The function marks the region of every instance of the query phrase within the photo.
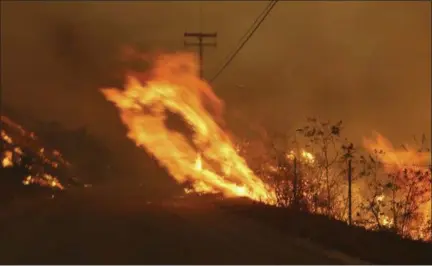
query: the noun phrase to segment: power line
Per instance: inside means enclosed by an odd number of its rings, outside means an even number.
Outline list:
[[[232,61],[239,52],[256,31],[266,18],[274,7],[278,1],[278,0],[274,1],[271,1],[266,7],[263,11],[255,20],[251,26],[245,34],[240,38],[238,47],[237,48],[231,55],[225,63],[213,77],[209,82],[213,82],[225,69]]]
[[[263,10],[254,21],[249,28],[241,38],[240,38],[236,47],[238,48],[242,43],[248,35],[250,35],[253,30],[256,26],[260,20],[273,4],[274,1],[272,0]],[[229,59],[234,53],[236,49],[234,49],[224,58],[228,61]]]
[[[274,0],[276,1],[271,1],[271,2],[257,18],[252,25],[252,26],[240,40],[244,39],[240,44],[238,47],[232,54],[225,63],[220,69],[213,77],[209,82],[213,82],[225,69],[232,61],[239,52],[245,45],[253,35],[268,16],[278,1],[279,0]]]

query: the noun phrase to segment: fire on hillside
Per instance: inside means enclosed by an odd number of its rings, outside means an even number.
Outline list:
[[[431,219],[429,210],[431,190],[430,157],[429,152],[406,148],[402,151],[394,149],[386,139],[377,134],[376,141],[365,140],[363,154],[340,137],[341,123],[332,124],[311,119],[309,125],[299,130],[306,141],[305,149],[297,148],[293,149],[287,148],[267,156],[263,154],[258,163],[252,164],[248,148],[236,145],[225,127],[221,116],[222,102],[214,93],[208,83],[198,77],[198,70],[195,55],[178,53],[157,56],[153,63],[153,68],[146,74],[130,72],[124,89],[109,88],[101,90],[106,99],[117,106],[122,121],[128,128],[128,138],[155,157],[158,161],[179,183],[189,183],[186,193],[218,193],[228,197],[244,197],[267,204],[289,207],[294,206],[310,212],[326,215],[374,230],[392,230],[405,237],[424,240],[431,239]],[[167,121],[174,116],[179,117],[193,133],[189,136],[183,132],[170,128]],[[349,186],[347,180],[347,170],[352,180]],[[348,186],[352,193],[348,195]],[[352,206],[348,213],[348,205]]]

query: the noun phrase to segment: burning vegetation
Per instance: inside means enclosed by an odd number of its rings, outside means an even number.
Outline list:
[[[0,157],[3,182],[9,172],[13,179],[20,178],[23,185],[37,185],[54,189],[59,190],[65,189],[64,185],[60,182],[59,178],[67,169],[71,165],[65,160],[60,152],[56,150],[51,150],[45,149],[38,138],[33,132],[29,132],[6,116],[1,115],[1,153]]]
[[[139,146],[155,157],[158,161],[179,183],[188,184],[187,193],[220,193],[227,197],[244,197],[265,203],[324,215],[372,230],[390,230],[410,239],[431,240],[431,218],[430,214],[431,188],[430,155],[427,149],[415,150],[406,146],[402,150],[396,149],[383,137],[377,134],[376,140],[365,139],[363,150],[341,137],[342,122],[334,124],[311,118],[306,125],[295,132],[293,139],[284,136],[282,145],[276,144],[275,137],[266,140],[244,142],[240,146],[232,141],[221,117],[222,103],[212,91],[209,84],[199,78],[196,58],[189,54],[157,55],[150,71],[145,74],[130,72],[124,89],[109,88],[101,90],[106,99],[117,106],[122,121],[128,128],[128,137]],[[189,130],[182,130],[177,126],[168,126],[173,117],[178,117]],[[253,157],[256,142],[265,147],[259,155]]]
[[[278,205],[311,213],[323,215],[372,230],[391,231],[407,238],[431,241],[431,178],[429,149],[423,148],[416,150],[406,146],[401,149],[396,149],[383,136],[376,134],[375,140],[365,138],[363,147],[356,147],[341,136],[342,130],[342,123],[319,122],[311,117],[306,126],[296,131],[292,139],[288,138],[283,145],[277,145],[273,137],[267,144],[267,152],[260,153],[260,158],[250,158],[251,150],[256,149],[256,144],[251,142],[243,146],[242,155],[250,161],[253,169],[275,189]],[[300,146],[306,147],[309,151],[301,150]]]

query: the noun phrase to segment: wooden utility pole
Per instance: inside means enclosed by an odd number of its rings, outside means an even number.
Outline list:
[[[209,43],[205,43],[203,42],[205,38],[215,38],[217,37],[217,33],[204,33],[200,32],[196,33],[185,32],[183,37],[193,37],[198,38],[198,43],[190,43],[186,41],[184,43],[185,46],[198,46],[199,52],[200,73],[200,78],[203,78],[203,65],[204,47],[208,46],[212,46],[214,47],[216,46],[216,42]]]
[[[348,224],[351,225],[352,225],[352,168],[351,159],[349,159],[348,162]]]
[[[430,189],[430,213],[431,217],[430,218],[431,222],[430,220],[430,241],[432,244],[432,164],[430,164],[429,167]]]
[[[298,210],[298,190],[298,184],[297,167],[297,153],[294,157],[293,166],[294,173],[293,188],[293,197],[294,197],[293,201],[293,205],[295,210]]]

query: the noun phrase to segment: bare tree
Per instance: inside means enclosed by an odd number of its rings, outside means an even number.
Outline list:
[[[338,147],[340,143],[340,133],[342,129],[342,121],[332,124],[329,122],[320,122],[315,118],[308,118],[308,124],[302,128],[298,129],[308,141],[308,146],[316,149],[315,153],[317,157],[317,166],[322,170],[322,174],[324,178],[325,190],[325,213],[330,216],[334,214],[333,209],[335,201],[335,190],[338,185],[338,183],[334,177],[335,173],[331,171],[332,165],[333,167],[338,160],[340,155],[340,150]]]

